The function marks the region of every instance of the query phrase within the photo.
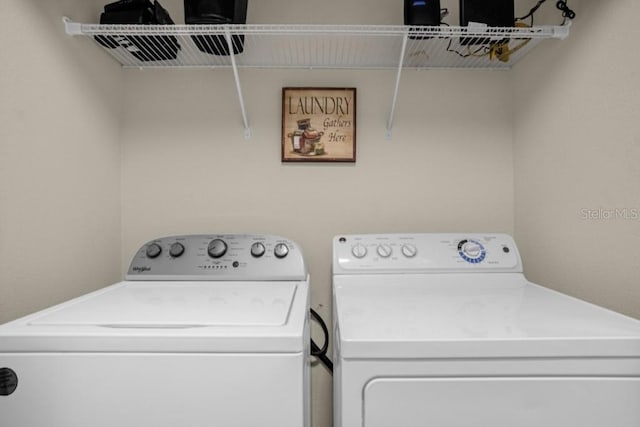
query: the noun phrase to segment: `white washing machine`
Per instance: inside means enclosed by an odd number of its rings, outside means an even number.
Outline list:
[[[9,427],[149,427],[260,426],[297,427],[309,425],[309,278],[300,248],[291,240],[269,235],[191,235],[160,238],[146,244],[135,254],[124,281],[95,292],[0,326],[0,425]]]
[[[334,427],[454,427],[604,427],[640,427],[640,322],[636,320],[528,282],[524,276],[517,248],[511,237],[501,234],[395,234],[391,235],[352,235],[336,237],[333,244],[334,340]]]

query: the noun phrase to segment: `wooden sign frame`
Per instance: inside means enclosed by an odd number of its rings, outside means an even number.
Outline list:
[[[356,162],[356,88],[288,87],[284,87],[282,93],[282,117],[281,162]]]

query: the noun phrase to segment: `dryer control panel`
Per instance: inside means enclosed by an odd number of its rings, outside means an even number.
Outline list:
[[[333,274],[401,273],[405,272],[409,273],[476,272],[486,271],[497,272],[522,272],[521,260],[513,238],[505,234],[456,234],[428,233],[430,234],[372,234],[335,236],[333,243]]]
[[[277,280],[306,280],[307,272],[302,252],[297,244],[290,240],[279,236],[269,235],[225,234],[212,234],[210,235],[184,235],[159,238],[148,242],[139,249],[133,258],[126,276],[126,280],[212,280],[262,281]]]

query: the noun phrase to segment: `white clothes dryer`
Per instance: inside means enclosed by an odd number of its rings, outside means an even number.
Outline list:
[[[70,301],[0,326],[0,425],[15,427],[86,427],[267,426],[309,426],[309,277],[300,248],[288,239],[267,235],[225,235],[176,236],[157,239],[145,244],[134,256],[124,281]]]
[[[531,283],[524,277],[519,253],[512,238],[503,234],[385,234],[338,236],[333,241],[334,371],[334,427],[428,427],[543,427],[639,427],[640,421],[640,321],[625,316]]]

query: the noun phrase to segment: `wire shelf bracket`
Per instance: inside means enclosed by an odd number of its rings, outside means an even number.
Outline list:
[[[239,101],[242,117],[244,129],[244,139],[248,141],[251,137],[251,132],[250,128],[247,114],[245,106],[244,99],[239,77],[238,69],[235,58],[234,47],[232,37],[229,30],[227,28],[225,31],[225,37],[233,71],[237,94]]]
[[[385,134],[391,140],[392,128],[403,70],[446,69],[508,70],[543,40],[568,38],[571,21],[559,26],[471,27],[441,26],[363,25],[244,24],[206,25],[106,25],[77,23],[66,17],[62,19],[68,35],[90,37],[125,68],[187,68],[232,69],[241,111],[245,139],[250,139],[251,133],[239,73],[243,68],[276,69],[358,69],[395,70],[395,82]]]
[[[392,129],[393,121],[399,88],[404,61],[406,49],[408,38],[408,33],[406,33],[403,38],[400,57],[399,60],[395,84],[391,105],[391,108],[389,114],[385,136],[387,140],[391,140],[392,136]]]

